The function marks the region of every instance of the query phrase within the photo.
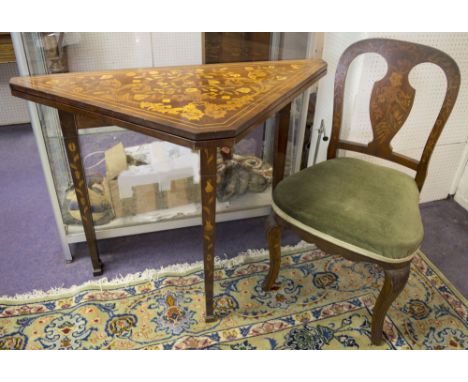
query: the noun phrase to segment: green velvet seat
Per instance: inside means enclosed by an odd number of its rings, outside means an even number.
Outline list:
[[[352,249],[371,257],[398,261],[412,255],[419,247],[423,238],[423,228],[419,210],[419,192],[414,179],[399,171],[353,158],[337,158],[315,165],[286,178],[278,184],[273,194],[275,212],[287,220],[294,220],[313,230],[316,236],[326,236],[330,240],[335,240],[357,247]]]

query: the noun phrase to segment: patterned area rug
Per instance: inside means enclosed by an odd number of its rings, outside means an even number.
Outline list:
[[[105,281],[91,283],[65,291],[56,290],[33,298],[0,299],[0,349],[282,349],[361,349],[378,348],[370,345],[370,326],[372,309],[383,281],[383,273],[376,267],[366,263],[353,263],[338,257],[326,254],[310,245],[301,244],[293,248],[284,248],[279,289],[268,293],[261,290],[261,283],[268,268],[266,251],[250,251],[232,260],[218,261],[215,277],[216,310],[221,320],[208,324],[204,322],[203,272],[200,264],[179,266],[160,271],[148,271],[113,282]],[[468,315],[467,302],[427,259],[422,253],[413,260],[412,271],[407,286],[391,307],[385,325],[385,342],[379,349],[467,349]]]

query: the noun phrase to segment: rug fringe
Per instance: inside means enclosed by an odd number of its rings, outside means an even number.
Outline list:
[[[60,296],[65,298],[84,290],[95,289],[103,290],[115,287],[120,287],[138,282],[146,282],[156,280],[160,277],[175,273],[181,276],[187,273],[195,271],[203,268],[203,261],[198,261],[191,263],[185,263],[175,264],[155,269],[147,269],[141,272],[124,275],[119,275],[110,280],[106,277],[96,280],[90,280],[79,285],[74,285],[70,287],[54,287],[46,291],[42,290],[34,290],[30,292],[17,294],[14,296],[0,296],[0,303],[13,302],[24,302],[24,300],[31,300],[28,302],[33,302],[38,299]],[[219,269],[221,268],[230,269],[237,266],[257,260],[262,257],[268,255],[268,249],[248,249],[247,251],[239,253],[236,257],[230,259],[226,258],[215,257],[215,268]],[[315,245],[300,240],[298,244],[290,246],[282,246],[283,255],[291,252],[316,249]]]

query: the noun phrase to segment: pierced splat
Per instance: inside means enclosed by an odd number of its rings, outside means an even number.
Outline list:
[[[460,86],[460,74],[459,69],[455,61],[445,53],[434,48],[414,43],[388,39],[369,39],[360,41],[348,47],[341,57],[338,64],[335,78],[334,97],[333,126],[328,152],[328,159],[335,158],[338,149],[351,150],[383,158],[403,165],[416,171],[416,182],[420,190],[424,183],[430,158],[436,143],[454,106]],[[437,64],[444,72],[447,79],[447,90],[443,104],[430,133],[421,157],[418,161],[393,152],[390,142],[400,130],[410,113],[415,97],[415,90],[410,84],[408,80],[409,73],[415,66],[427,62]],[[348,69],[354,59],[364,53],[376,53],[380,55],[387,61],[388,67],[385,77],[375,83],[371,94],[370,109],[370,116],[373,133],[373,140],[366,145],[340,140],[340,132],[342,123],[344,87]]]
[[[393,150],[390,145],[391,141],[401,128],[409,115],[415,98],[415,89],[409,84],[408,77],[409,72],[405,70],[391,68],[383,79],[375,83],[371,94],[370,107],[370,116],[373,133],[373,141],[368,144],[369,152],[376,152],[383,151],[387,154],[391,154]]]

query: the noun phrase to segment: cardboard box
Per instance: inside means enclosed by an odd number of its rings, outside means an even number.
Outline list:
[[[167,208],[173,208],[181,205],[185,205],[191,203],[200,202],[200,184],[194,184],[192,178],[183,179],[177,180],[171,182],[171,190],[166,193],[167,204]]]
[[[126,154],[123,145],[120,143],[105,152],[106,168],[106,176],[104,184],[110,197],[114,214],[116,218],[140,214],[162,209],[172,208],[192,203],[196,203],[200,201],[200,185],[194,182],[192,177],[188,177],[171,181],[169,190],[161,191],[158,183],[144,184],[131,187],[132,192],[130,197],[122,198],[118,182],[118,177],[121,172],[127,170],[128,166]]]
[[[154,184],[150,184],[148,185],[144,185],[133,187],[134,213],[137,214],[149,212],[158,209],[157,198],[158,189],[158,185]]]

